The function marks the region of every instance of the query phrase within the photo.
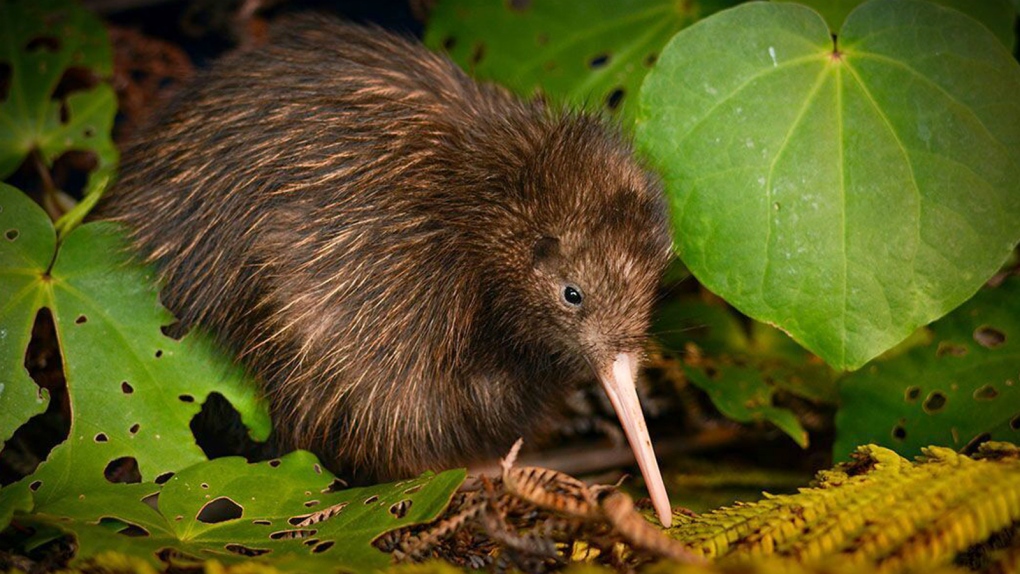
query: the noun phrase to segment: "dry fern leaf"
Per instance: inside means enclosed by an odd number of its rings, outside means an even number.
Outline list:
[[[749,562],[763,556],[775,556],[807,564],[868,565],[876,571],[896,572],[949,565],[962,552],[1020,521],[1020,447],[1006,443],[985,443],[972,458],[941,447],[927,447],[916,462],[910,462],[890,450],[872,445],[858,447],[852,461],[819,473],[813,487],[800,489],[798,494],[765,497],[762,501],[720,509],[694,518],[681,516],[670,534],[701,554],[718,559],[720,564]]]

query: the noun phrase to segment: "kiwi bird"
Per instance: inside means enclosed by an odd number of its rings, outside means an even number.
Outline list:
[[[609,396],[638,461],[661,521],[670,524],[670,508],[634,385],[658,282],[672,251],[665,206],[659,181],[644,169],[619,131],[595,117],[552,110],[542,102],[517,99],[500,87],[473,82],[454,63],[409,39],[315,15],[280,23],[265,46],[224,56],[187,86],[124,149],[121,178],[99,203],[98,216],[126,223],[140,256],[156,264],[164,283],[162,299],[184,327],[202,326],[233,352],[259,382],[271,406],[276,432],[290,446],[310,449],[340,474],[382,481],[506,451],[516,439],[541,429],[571,388],[598,380]]]

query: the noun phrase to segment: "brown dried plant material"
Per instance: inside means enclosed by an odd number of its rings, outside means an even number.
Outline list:
[[[171,43],[145,35],[136,30],[108,24],[108,31],[114,50],[114,70],[113,85],[117,93],[120,111],[123,115],[123,121],[118,123],[116,130],[116,139],[121,141],[141,125],[152,111],[158,109],[160,102],[166,100],[169,94],[188,80],[194,73],[194,67],[187,55],[181,48]]]
[[[499,478],[480,477],[481,489],[459,493],[444,518],[435,523],[394,532],[377,542],[378,546],[392,553],[397,561],[421,561],[435,557],[472,568],[487,567],[499,570],[514,568],[527,572],[545,572],[567,567],[578,548],[583,546],[585,559],[630,572],[640,565],[661,558],[669,558],[677,562],[696,563],[703,561],[682,544],[669,538],[637,512],[632,499],[612,485],[589,486],[571,476],[545,468],[513,466],[521,444],[519,440],[501,464],[502,472]]]

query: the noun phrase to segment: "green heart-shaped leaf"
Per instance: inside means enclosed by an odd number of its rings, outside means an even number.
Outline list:
[[[836,47],[822,17],[804,5],[754,2],[715,15],[679,33],[665,49],[642,89],[637,141],[661,171],[670,195],[678,253],[699,281],[753,318],[778,326],[836,368],[856,368],[969,298],[1006,258],[1020,237],[1020,66],[986,28],[955,11],[917,0],[877,0],[856,8],[841,29]]]
[[[112,76],[112,51],[102,21],[76,3],[59,0],[34,0],[0,3],[0,62],[10,67],[10,82],[6,99],[0,101],[0,179],[9,176],[35,149],[47,165],[69,150],[91,151],[96,154],[97,164],[86,183],[86,193],[92,193],[107,182],[118,160],[118,153],[110,136],[117,106],[116,97],[110,85],[100,82],[90,89],[72,92],[62,99],[54,98],[55,91],[64,74],[72,68],[81,69],[100,80]]]

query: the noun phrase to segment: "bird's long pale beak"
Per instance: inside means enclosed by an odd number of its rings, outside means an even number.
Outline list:
[[[637,369],[637,356],[632,353],[619,353],[610,365],[601,367],[598,376],[616,412],[636,458],[643,476],[653,504],[660,521],[664,527],[670,527],[672,511],[658,465],[637,394],[634,380]]]

